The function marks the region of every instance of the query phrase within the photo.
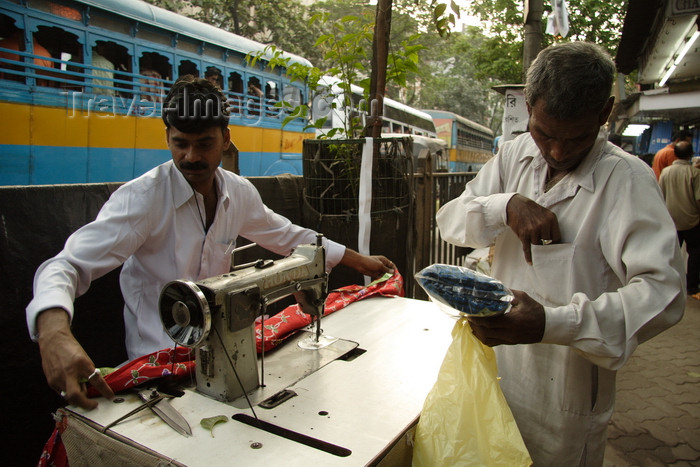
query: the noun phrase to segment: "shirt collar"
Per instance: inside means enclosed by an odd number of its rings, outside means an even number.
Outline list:
[[[173,179],[173,201],[176,208],[180,207],[190,200],[194,195],[194,190],[181,173],[172,161],[170,161],[171,178]],[[227,189],[226,180],[222,172],[224,169],[218,167],[215,173],[218,194],[224,207],[228,208],[230,201],[229,190]]]
[[[218,167],[215,173],[216,180],[219,198],[221,199],[222,206],[227,209],[229,205],[230,201],[229,191],[226,182],[226,178],[223,173],[225,169]]]
[[[595,167],[601,158],[604,149],[607,142],[608,133],[602,126],[592,148],[576,169],[568,175],[569,183],[573,186],[577,185],[590,191],[594,191],[594,181],[593,176]],[[530,158],[532,159],[532,166],[535,171],[546,170],[547,166],[546,162],[536,145],[534,143],[531,148],[524,152],[520,159],[520,161]]]
[[[691,165],[691,160],[687,159],[677,159],[672,162],[672,165]]]
[[[178,169],[173,161],[170,161],[170,175],[172,180],[173,192],[173,202],[176,208],[179,208],[192,198],[194,195],[194,191],[183,175]]]
[[[608,131],[601,127],[595,142],[588,154],[579,165],[571,174],[571,182],[577,184],[588,191],[593,192],[595,187],[594,178],[595,169],[603,154],[608,140]]]

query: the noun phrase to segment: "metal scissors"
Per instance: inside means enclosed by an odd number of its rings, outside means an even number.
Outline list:
[[[191,427],[187,421],[167,400],[175,396],[158,391],[155,387],[138,390],[137,395],[144,403],[135,409],[102,428],[103,433],[116,424],[147,408],[149,408],[167,424],[176,431],[184,436],[192,436]]]

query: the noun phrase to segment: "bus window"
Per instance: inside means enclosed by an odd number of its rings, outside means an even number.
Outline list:
[[[231,114],[240,114],[242,109],[243,87],[243,80],[241,74],[234,72],[230,72],[228,79],[228,98],[230,106],[230,110]]]
[[[0,51],[0,69],[8,70],[5,72],[0,72],[0,79],[10,80],[25,83],[25,78],[29,73],[22,64],[26,62],[23,56],[9,52],[11,50],[22,52],[27,51],[25,40],[25,31],[16,26],[15,20],[5,15],[0,15],[0,47],[9,51]],[[56,77],[51,71],[47,71],[46,68],[54,68],[54,62],[45,58],[52,58],[51,53],[40,43],[47,38],[40,39],[37,34],[33,34],[33,56],[34,54],[32,72],[47,77]],[[42,86],[55,86],[56,82],[52,79],[38,78],[36,84]]]
[[[160,102],[165,90],[163,89],[166,84],[162,81],[169,79],[171,71],[171,66],[167,57],[154,52],[143,52],[139,60],[139,74],[143,76],[140,80],[141,84],[140,88],[141,98],[149,101]]]
[[[103,95],[115,95],[114,84],[114,74],[115,66],[112,60],[108,56],[109,54],[107,48],[108,46],[106,41],[97,41],[94,47],[92,47],[91,59],[92,71],[91,69],[93,93]]]
[[[200,77],[199,71],[197,65],[193,62],[189,60],[181,60],[178,69],[178,78],[187,75],[191,75],[195,77]]]
[[[265,98],[267,99],[271,99],[277,101],[278,99],[278,87],[276,82],[272,81],[267,81],[265,87]]]
[[[132,71],[132,60],[127,47],[111,41],[96,40],[92,48],[92,66],[101,69],[93,69],[92,74],[93,78],[92,82],[94,87],[93,94],[119,95],[127,97],[131,97],[132,93],[130,84],[122,82],[125,81],[132,81],[131,73]]]
[[[212,83],[212,84],[220,89],[223,89],[223,83],[222,70],[214,66],[207,66],[205,74],[205,78]]]
[[[275,105],[279,100],[279,91],[278,84],[274,81],[266,81],[265,88],[265,102],[266,114],[269,116],[279,116],[280,108],[275,107]]]
[[[248,98],[246,104],[246,110],[249,115],[259,115],[261,103],[264,96],[259,78],[255,77],[251,77],[248,81],[247,86],[247,90]]]
[[[263,93],[261,89],[261,85],[259,79],[255,77],[251,77],[248,81],[248,95],[259,98],[263,98]]]
[[[44,46],[50,55],[50,57],[60,59],[63,63],[52,62],[54,68],[60,68],[61,71],[76,72],[83,76],[84,70],[82,65],[83,61],[83,47],[78,35],[71,32],[65,28],[44,26],[39,25],[34,35],[35,45],[38,43]],[[84,79],[80,76],[76,76],[58,73],[42,70],[36,70],[37,74],[50,76],[53,78],[46,83],[46,80],[38,79],[37,84],[41,85],[44,80],[44,85],[57,86],[67,89],[82,90],[83,83]],[[39,51],[35,51],[35,55],[40,55],[44,53]]]
[[[303,95],[302,90],[294,86],[288,85],[283,88],[283,99],[293,107],[296,107],[302,104],[303,100]],[[328,114],[330,105],[319,93],[314,100],[314,111],[319,114],[319,118]]]
[[[0,15],[0,48],[9,50],[5,51],[0,50],[0,79],[24,82],[24,67],[18,62],[24,62],[23,58],[17,54],[11,53],[10,50],[21,51],[25,50],[24,32],[15,25],[15,20],[5,15]],[[34,59],[35,63],[38,64],[39,59]]]
[[[243,80],[240,74],[235,72],[231,72],[229,76],[228,81],[228,89],[231,93],[235,93],[238,95],[242,96],[243,92]]]

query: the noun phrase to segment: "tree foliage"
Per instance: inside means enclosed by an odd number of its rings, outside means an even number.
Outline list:
[[[521,0],[482,0],[477,2],[472,2],[469,11],[478,17],[483,21],[487,38],[482,44],[480,49],[475,55],[475,66],[479,71],[479,78],[488,77],[504,83],[519,83],[523,74],[522,65],[524,24],[525,20]],[[567,0],[570,30],[566,38],[543,34],[542,49],[556,42],[577,41],[585,41],[597,43],[614,55],[620,38],[628,0],[615,1],[595,0]],[[551,2],[544,1],[544,12],[542,20],[542,29],[544,34],[548,15],[552,13]]]
[[[474,67],[475,55],[481,52],[482,44],[486,39],[477,28],[468,28],[465,32],[452,34],[447,41],[443,41],[437,46],[429,48],[423,62],[424,74],[420,82],[420,86],[414,106],[426,109],[448,110],[491,128],[500,126],[500,114],[495,109],[501,105],[500,95],[491,90],[492,85],[499,84]]]
[[[494,85],[522,83],[524,21],[522,0],[487,0],[471,1],[468,11],[461,11],[454,0],[393,0],[390,51],[386,95],[416,108],[435,108],[452,111],[497,130],[500,123],[500,95],[491,90]],[[163,7],[190,16],[223,29],[307,58],[316,66],[313,74],[333,74],[344,73],[356,84],[368,89],[374,20],[376,8],[364,0],[325,0],[306,5],[299,0],[146,0]],[[582,40],[598,43],[614,54],[618,45],[628,1],[568,0],[570,31],[566,39],[543,34],[542,48],[556,42]],[[462,31],[449,31],[459,17],[467,12],[481,19],[484,28],[469,27]],[[544,0],[543,33],[551,10],[551,1]]]
[[[309,9],[298,0],[145,0],[153,4],[215,26],[222,29],[267,45],[273,45],[283,50],[309,58],[305,52],[313,50],[313,44],[321,32],[309,24],[310,14]]]

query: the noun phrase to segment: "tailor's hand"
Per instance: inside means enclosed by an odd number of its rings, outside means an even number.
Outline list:
[[[531,249],[532,244],[540,245],[561,242],[561,236],[557,217],[552,211],[521,195],[516,194],[509,201],[506,209],[507,217],[507,224],[519,238],[523,246],[523,250],[527,264],[532,264]]]
[[[87,409],[93,409],[99,404],[95,401],[88,398],[86,386],[86,380],[99,391],[101,395],[110,400],[114,398],[114,393],[100,374],[95,371],[95,365],[75,338],[70,329],[69,317],[65,310],[58,308],[46,310],[40,313],[37,319],[37,326],[39,334],[38,342],[42,361],[42,366],[49,386],[57,392],[62,394],[68,403]]]
[[[354,269],[363,275],[370,276],[373,280],[378,278],[387,273],[393,274],[395,266],[390,260],[383,256],[379,255],[375,255],[371,256],[363,255],[351,249],[346,248],[345,253],[340,263]]]
[[[500,316],[490,317],[473,317],[468,319],[474,335],[483,343],[491,347],[503,344],[527,344],[541,342],[545,327],[545,315],[543,306],[537,302],[524,292],[513,289],[514,298],[511,303],[511,309],[506,313]]]

